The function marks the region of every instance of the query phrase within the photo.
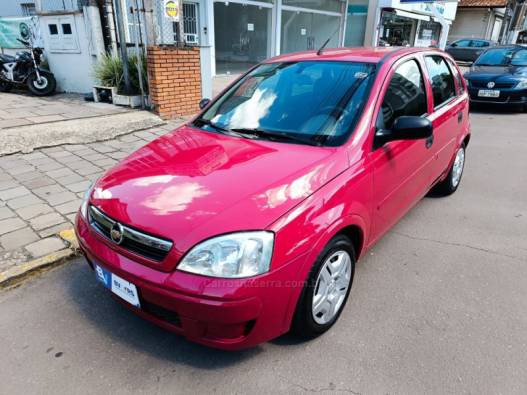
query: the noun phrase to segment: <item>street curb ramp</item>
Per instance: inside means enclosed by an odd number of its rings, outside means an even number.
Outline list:
[[[0,289],[5,288],[9,288],[17,285],[23,280],[31,275],[61,264],[65,262],[70,258],[79,254],[78,242],[73,229],[68,229],[60,232],[58,235],[67,245],[67,247],[44,256],[12,267],[0,273]]]

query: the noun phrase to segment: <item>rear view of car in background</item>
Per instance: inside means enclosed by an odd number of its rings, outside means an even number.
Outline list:
[[[483,103],[500,104],[518,107],[527,111],[527,48],[517,45],[509,46],[495,47],[484,52],[465,75],[468,85],[471,103]]]
[[[490,40],[480,39],[460,39],[449,44],[445,50],[448,53],[457,61],[464,62],[468,62],[472,63],[476,61],[479,56],[487,49],[496,45],[496,43]]]

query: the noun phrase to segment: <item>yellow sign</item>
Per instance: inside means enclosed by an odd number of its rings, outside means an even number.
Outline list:
[[[179,5],[177,0],[166,0],[164,10],[165,8],[165,15],[169,18],[174,22],[178,22],[179,20],[179,13],[180,15],[179,9]]]

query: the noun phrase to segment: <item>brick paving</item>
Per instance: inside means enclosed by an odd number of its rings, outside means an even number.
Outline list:
[[[109,141],[75,145],[66,145],[39,149],[29,154],[14,154],[0,157],[0,271],[12,266],[44,255],[65,248],[64,242],[56,236],[60,231],[71,228],[83,194],[93,180],[97,179],[104,171],[141,146],[177,127],[182,121],[170,121],[167,125],[146,130],[134,132]]]
[[[132,110],[128,108],[115,106],[111,104],[86,102],[82,96],[77,94],[59,94],[48,97],[38,97],[27,95],[14,93],[0,95],[0,129],[74,119],[85,118],[121,113]]]

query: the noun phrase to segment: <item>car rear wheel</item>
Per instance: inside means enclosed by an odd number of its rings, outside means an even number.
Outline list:
[[[454,161],[446,178],[446,179],[439,183],[434,187],[433,192],[438,194],[442,196],[447,196],[452,194],[456,191],[460,184],[464,168],[465,162],[465,145],[463,142],[456,152],[456,155]]]
[[[293,321],[292,332],[301,338],[313,338],[322,334],[332,327],[338,319],[347,301],[352,285],[355,266],[355,254],[353,245],[347,236],[338,235],[329,242],[317,259],[311,270],[298,302]]]

